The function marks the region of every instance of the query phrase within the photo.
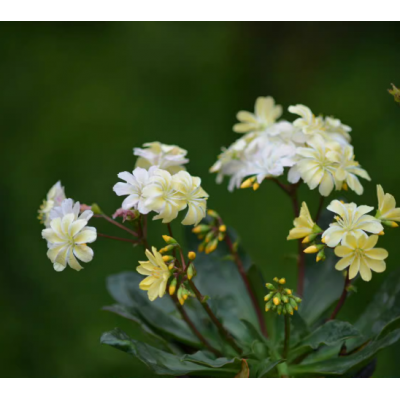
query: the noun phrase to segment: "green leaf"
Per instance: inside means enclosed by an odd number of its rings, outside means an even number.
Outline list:
[[[379,290],[374,296],[371,302],[357,321],[355,325],[362,333],[365,339],[368,339],[380,333],[385,326],[391,321],[400,316],[400,270],[396,270],[389,275]]]
[[[295,359],[310,349],[318,349],[322,345],[333,346],[346,340],[352,338],[359,336],[359,331],[350,324],[351,323],[336,320],[332,320],[325,323],[301,341],[301,343],[294,349],[290,350],[290,358],[291,360]]]
[[[107,282],[108,289],[113,298],[134,316],[150,327],[153,331],[187,344],[197,348],[202,348],[202,345],[181,317],[169,296],[165,296],[152,302],[148,298],[147,293],[139,289],[139,282],[143,279],[137,272],[124,272],[108,277]],[[218,335],[207,318],[206,314],[197,303],[193,300],[185,303],[185,309],[200,331],[214,347],[220,348],[220,340]],[[193,309],[189,306],[192,305]]]
[[[126,307],[119,304],[108,306],[103,307],[103,310],[111,312],[121,316],[133,322],[139,326],[146,336],[146,342],[158,348],[165,350],[171,350],[171,348],[167,341],[163,338],[155,333],[152,329],[141,320],[140,317],[133,315],[131,311],[129,311]]]
[[[306,261],[304,293],[303,300],[299,308],[299,312],[308,325],[311,326],[340,296],[343,290],[344,282],[344,278],[342,274],[335,270],[335,265],[338,259],[330,248],[325,251],[326,256],[326,260],[318,263],[315,260],[315,255],[306,255]]]
[[[350,354],[316,362],[306,363],[308,362],[298,365],[294,365],[288,368],[291,375],[342,375],[348,372],[362,367],[368,364],[378,351],[391,345],[398,341],[400,338],[400,321],[397,319],[384,328],[379,336],[374,340],[367,344],[359,350]]]
[[[235,378],[249,378],[250,374],[250,372],[248,364],[246,360],[244,358],[241,363],[241,369],[237,375],[235,375]]]
[[[236,358],[230,359],[223,357],[217,358],[211,353],[204,351],[199,351],[191,355],[187,354],[181,357],[181,361],[189,361],[197,364],[204,365],[211,368],[220,368],[225,366],[230,365],[235,368],[236,371],[240,370],[241,366],[241,358]]]
[[[162,375],[178,376],[190,374],[197,375],[218,376],[229,376],[233,377],[240,369],[240,362],[238,367],[237,360],[225,360],[218,364],[227,368],[214,368],[199,362],[193,362],[186,360],[182,360],[182,357],[157,349],[145,343],[139,342],[131,338],[121,330],[117,328],[112,331],[104,333],[101,338],[101,343],[109,345],[127,353],[139,359],[153,371],[157,374]],[[197,357],[202,359],[202,355]]]
[[[283,360],[272,361],[270,358],[267,358],[258,363],[255,373],[255,377],[260,378],[264,377],[271,372],[272,372],[275,367],[279,364],[283,362]]]
[[[228,248],[225,242],[220,242],[216,250],[210,254],[198,253],[195,262],[196,269],[198,273],[195,279],[196,285],[202,294],[210,296],[210,304],[213,310],[226,328],[241,342],[248,342],[252,339],[247,335],[247,330],[239,320],[244,318],[250,321],[253,325],[257,326],[258,322],[257,317],[245,286],[239,273],[236,265],[233,261],[224,259],[229,252]],[[197,248],[199,241],[189,228],[186,231],[186,240],[189,249]],[[246,270],[248,270],[251,264],[250,260],[240,248],[239,250],[240,256]],[[236,235],[233,230],[229,228],[228,231],[234,242]],[[263,287],[263,282],[258,283]]]

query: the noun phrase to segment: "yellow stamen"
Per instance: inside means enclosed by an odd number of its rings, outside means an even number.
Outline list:
[[[385,234],[383,230],[382,231],[378,233],[378,235],[383,236]]]
[[[252,177],[247,179],[243,182],[242,183],[240,187],[242,189],[250,188],[252,186],[256,179],[255,177]]]
[[[259,189],[260,186],[257,182],[253,184],[253,190],[255,191]]]

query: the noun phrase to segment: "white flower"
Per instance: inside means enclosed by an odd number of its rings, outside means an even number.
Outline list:
[[[154,220],[161,219],[163,223],[168,223],[177,217],[179,211],[186,207],[186,203],[176,189],[171,175],[167,170],[157,169],[149,180],[148,185],[143,188],[142,193],[143,197],[146,199],[144,203],[145,207],[160,214],[153,218]]]
[[[165,293],[167,282],[171,274],[168,268],[163,260],[162,255],[157,251],[155,247],[152,247],[153,254],[147,249],[145,253],[149,261],[139,261],[140,265],[137,267],[137,271],[142,275],[148,275],[145,279],[141,281],[139,285],[140,289],[148,292],[148,296],[150,301],[154,301],[158,297],[162,298]]]
[[[349,126],[342,124],[340,120],[332,117],[325,117],[324,122],[324,129],[327,139],[336,141],[343,145],[348,145],[351,141],[351,137],[349,133],[352,129]]]
[[[300,116],[300,118],[296,119],[293,123],[294,126],[302,130],[306,135],[310,135],[321,134],[324,132],[324,123],[321,117],[316,117],[309,108],[303,105],[299,104],[295,106],[291,106],[287,109],[292,113]]]
[[[249,132],[262,131],[275,122],[282,114],[282,107],[279,105],[275,105],[275,101],[272,97],[268,96],[269,97],[258,97],[255,103],[255,110],[254,114],[250,112],[246,111],[239,111],[237,115],[237,119],[241,122],[234,125],[233,130],[238,133],[245,133]]]
[[[134,148],[134,155],[139,156],[135,166],[148,169],[152,166],[157,166],[162,169],[166,170],[172,174],[186,169],[183,164],[190,162],[185,156],[187,155],[187,151],[175,145],[168,145],[157,142],[153,142],[142,145],[146,148]]]
[[[321,137],[317,136],[308,142],[310,148],[303,147],[297,148],[297,153],[301,158],[296,165],[296,171],[307,184],[311,190],[315,189],[319,184],[319,191],[322,196],[328,196],[331,192],[333,190],[335,181],[334,176],[336,169],[336,164],[327,157],[328,151],[332,150],[332,143],[326,143]]]
[[[396,202],[395,197],[388,193],[385,194],[381,185],[377,185],[378,205],[378,212],[376,216],[379,220],[388,221],[393,221],[400,222],[400,208],[396,208]]]
[[[296,153],[295,147],[280,143],[269,142],[264,144],[260,150],[248,156],[248,163],[246,169],[246,175],[256,175],[259,185],[266,177],[276,177],[282,175],[285,167],[290,167],[294,165],[294,156]]]
[[[201,179],[198,177],[192,177],[187,171],[180,171],[172,177],[175,188],[179,194],[181,199],[188,205],[188,211],[182,223],[184,225],[196,225],[206,216],[206,210],[208,194],[200,187]]]
[[[258,137],[258,133],[249,133],[237,140],[228,148],[223,150],[223,152],[219,155],[216,163],[210,168],[210,172],[217,173],[217,183],[221,183],[225,175],[226,176],[231,176],[230,181],[228,186],[228,190],[231,191],[236,187],[236,188],[240,187],[241,182],[246,175],[247,161],[245,151],[249,144]]]
[[[363,188],[359,180],[356,175],[361,177],[370,181],[371,179],[366,171],[359,166],[359,163],[354,160],[354,155],[353,148],[351,145],[347,145],[332,151],[327,152],[327,158],[338,164],[334,174],[336,182],[336,186],[337,190],[341,190],[344,182],[345,183],[360,196],[363,192]]]
[[[304,238],[310,235],[317,233],[319,229],[314,222],[311,217],[307,204],[303,201],[300,211],[299,217],[295,218],[293,223],[295,227],[290,230],[287,240],[290,240]]]
[[[323,242],[330,247],[335,247],[341,242],[351,233],[358,237],[366,232],[376,234],[380,233],[383,229],[383,227],[379,220],[370,215],[364,215],[373,210],[373,207],[365,206],[358,206],[354,203],[344,204],[337,200],[333,200],[327,208],[329,210],[337,214],[340,217],[336,217],[337,222],[331,223],[329,228],[322,235]]]
[[[353,279],[360,271],[361,278],[365,281],[370,281],[372,276],[371,270],[378,273],[385,271],[386,265],[384,261],[388,256],[388,252],[382,248],[374,248],[378,240],[378,235],[366,236],[368,235],[363,234],[358,237],[352,234],[346,237],[343,243],[343,246],[336,247],[335,254],[343,259],[338,261],[335,267],[337,270],[341,271],[348,267],[349,267],[349,279]]]
[[[49,191],[46,197],[46,200],[44,200],[38,211],[39,215],[38,217],[45,226],[48,227],[50,226],[50,211],[55,207],[61,205],[62,201],[66,199],[64,188],[59,180]]]
[[[112,188],[118,196],[129,195],[122,203],[122,208],[126,210],[133,208],[137,209],[142,214],[147,214],[150,210],[145,205],[145,199],[142,194],[143,189],[149,182],[154,173],[159,167],[153,166],[148,170],[138,167],[134,170],[132,174],[128,172],[122,172],[118,174],[119,178],[126,181],[126,183],[119,182]]]
[[[49,251],[48,249],[47,255],[53,264],[55,271],[62,271],[66,268],[67,264],[72,268],[78,271],[82,269],[77,259],[86,262],[90,262],[93,257],[93,250],[85,244],[95,242],[97,235],[96,228],[86,226],[93,213],[91,210],[84,211],[79,217],[79,208],[80,206],[78,202],[73,205],[72,199],[65,199],[58,211],[62,217],[57,216],[51,220],[50,227],[42,231],[42,237],[47,240]]]

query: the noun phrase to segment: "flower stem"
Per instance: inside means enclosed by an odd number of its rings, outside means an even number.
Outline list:
[[[218,357],[222,357],[223,355],[220,351],[211,346],[201,333],[199,331],[194,324],[184,309],[179,302],[175,293],[175,295],[170,296],[174,302],[177,309],[181,315],[183,319],[187,324],[196,337],[204,344],[204,346]]]
[[[97,233],[98,236],[102,237],[119,241],[128,242],[133,244],[137,244],[138,242],[135,240],[122,238],[108,235],[100,233]]]
[[[119,227],[119,228],[124,230],[134,236],[137,237],[139,236],[138,233],[130,229],[114,220],[110,217],[105,214],[94,214],[97,216],[103,218],[112,224]]]
[[[285,317],[285,329],[284,346],[282,356],[285,359],[287,359],[289,347],[290,337],[290,319],[289,315],[286,314]]]
[[[140,240],[145,248],[146,249],[150,249],[147,239],[147,216],[145,215],[140,215],[140,217],[138,221],[139,234]]]
[[[229,234],[226,234],[225,239],[227,245],[231,253],[238,268],[239,273],[241,276],[256,312],[261,331],[265,337],[268,337],[266,326],[262,311],[256,297],[253,292],[241,259],[237,251],[234,247],[230,238]]]
[[[230,345],[239,355],[243,352],[236,343],[233,338],[230,334],[224,327],[212,311],[205,298],[200,292],[192,280],[189,280],[188,282],[196,297],[210,318],[217,328],[221,336],[226,339],[226,340]]]
[[[349,275],[348,272],[345,279],[343,291],[339,300],[336,306],[329,319],[330,320],[331,320],[335,319],[337,315],[343,306],[347,297],[348,290],[347,292],[347,290],[350,283]]]
[[[318,208],[315,219],[315,223],[318,224],[318,221],[321,215],[325,198],[324,196],[320,195],[319,203]]]

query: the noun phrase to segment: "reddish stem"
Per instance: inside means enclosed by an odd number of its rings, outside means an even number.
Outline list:
[[[263,315],[256,297],[253,292],[245,270],[242,261],[239,256],[238,252],[235,250],[230,237],[227,233],[225,239],[227,245],[233,257],[246,288],[249,295],[253,304],[254,308],[256,312],[261,331],[266,338],[268,335]]]
[[[114,220],[110,217],[104,214],[95,214],[96,216],[101,217],[105,219],[112,224],[119,227],[119,228],[124,230],[132,235],[136,237],[140,236],[139,235],[138,233],[130,229]]]
[[[127,239],[113,236],[100,233],[97,232],[97,236],[98,236],[110,239],[124,242],[128,242],[133,244],[137,244],[138,242],[134,240],[130,239]]]
[[[336,306],[329,319],[330,320],[331,320],[335,319],[337,315],[343,306],[347,297],[348,292],[347,290],[350,283],[349,275],[348,272],[345,279],[343,291],[339,300]]]

